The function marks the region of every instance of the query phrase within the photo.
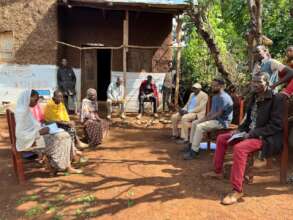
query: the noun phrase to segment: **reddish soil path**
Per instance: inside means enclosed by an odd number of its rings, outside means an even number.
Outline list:
[[[200,160],[190,162],[182,161],[179,151],[182,148],[168,139],[170,129],[161,127],[144,129],[134,128],[112,128],[109,136],[98,150],[85,152],[89,160],[87,164],[82,165],[85,173],[81,175],[60,176],[48,179],[48,175],[35,165],[28,165],[29,175],[28,183],[24,186],[17,185],[12,168],[7,136],[3,123],[1,123],[0,162],[0,220],[9,219],[107,219],[147,220],[228,219],[293,219],[293,185],[279,185],[277,172],[273,176],[257,177],[254,184],[245,186],[246,195],[242,202],[228,207],[220,205],[219,200],[224,193],[230,190],[230,186],[228,180],[220,181],[201,178],[200,174],[209,170],[212,160],[211,154],[203,154]]]

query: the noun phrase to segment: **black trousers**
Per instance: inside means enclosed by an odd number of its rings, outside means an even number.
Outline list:
[[[147,102],[152,102],[153,104],[153,113],[157,113],[157,98],[155,96],[147,97],[144,96],[140,96],[139,99],[139,113],[144,113],[144,103]]]
[[[170,111],[171,105],[170,101],[172,93],[172,88],[163,87],[163,111],[167,110],[166,109],[166,105],[167,106],[169,111]]]

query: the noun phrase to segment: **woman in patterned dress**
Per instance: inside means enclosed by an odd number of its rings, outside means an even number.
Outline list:
[[[49,134],[49,127],[42,127],[40,123],[36,120],[31,112],[30,108],[34,107],[38,102],[39,96],[36,90],[27,90],[22,92],[18,100],[15,112],[16,128],[16,147],[18,151],[27,151],[40,152],[44,153],[47,157],[50,165],[55,171],[66,171],[70,173],[80,173],[83,171],[76,169],[74,169],[71,164],[71,159],[74,155],[73,154],[73,143],[70,136],[67,132],[59,132],[55,134]]]
[[[91,147],[95,147],[100,144],[101,144],[103,138],[107,133],[109,129],[109,125],[107,121],[99,117],[98,112],[97,93],[95,89],[91,88],[87,90],[87,97],[82,100],[81,117],[81,122],[84,124],[87,136],[89,140],[89,144]]]

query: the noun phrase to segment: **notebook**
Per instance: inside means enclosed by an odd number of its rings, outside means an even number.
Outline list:
[[[60,128],[59,129],[56,123],[53,123],[45,126],[49,128],[49,134],[54,134],[59,133],[64,131],[64,129]]]

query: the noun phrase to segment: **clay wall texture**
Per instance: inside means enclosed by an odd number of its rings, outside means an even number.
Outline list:
[[[57,5],[56,0],[0,0],[0,32],[11,31],[13,32],[13,45],[14,59],[13,63],[24,64],[55,64],[56,60],[57,50],[56,41],[58,38],[57,13]]]
[[[80,59],[80,54],[78,50],[66,48],[62,46],[57,46],[56,42],[58,39],[65,42],[80,46],[89,43],[101,43],[107,46],[119,46],[123,44],[123,27],[124,11],[105,10],[82,7],[65,8],[57,5],[57,0],[0,0],[0,32],[13,31],[13,46],[14,58],[13,63],[24,64],[56,64],[61,57],[67,57],[72,66],[79,67]],[[129,44],[133,45],[148,46],[163,46],[170,45],[172,41],[171,31],[172,27],[172,15],[165,13],[137,12],[129,12]],[[127,61],[128,71],[133,72],[140,71],[142,68],[149,72],[163,72],[167,70],[167,61],[172,59],[172,49],[165,48],[163,49],[129,49]],[[114,50],[112,53],[112,71],[122,71],[122,50]]]

